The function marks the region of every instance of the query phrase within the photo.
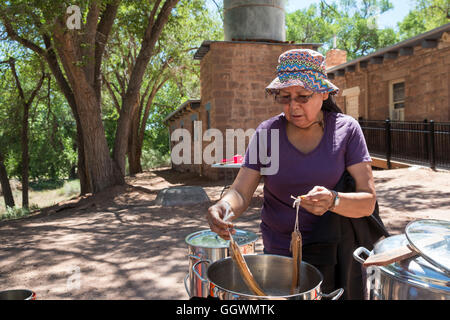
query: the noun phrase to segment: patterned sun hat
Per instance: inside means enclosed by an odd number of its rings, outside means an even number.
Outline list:
[[[278,90],[292,86],[300,86],[305,88],[314,92],[336,94],[340,89],[327,79],[325,60],[323,55],[316,51],[309,49],[292,49],[281,54],[278,61],[277,76],[266,88],[266,92],[270,94],[278,92]]]

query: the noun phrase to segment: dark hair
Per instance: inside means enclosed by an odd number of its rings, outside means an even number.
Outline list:
[[[335,95],[329,94],[328,99],[324,100],[323,103],[322,108],[320,108],[324,111],[339,113],[343,113],[342,111],[336,103],[334,96]]]

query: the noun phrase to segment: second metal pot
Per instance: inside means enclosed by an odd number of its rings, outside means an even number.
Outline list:
[[[365,300],[450,300],[450,278],[444,273],[429,263],[420,256],[417,256],[384,266],[371,266],[363,268],[363,276],[365,279]],[[405,234],[401,234],[382,239],[375,244],[373,252],[361,246],[355,250],[353,254],[354,258],[362,264],[365,262],[363,255],[369,256],[373,254],[382,253],[394,248],[406,245],[408,243]]]
[[[203,260],[213,262],[230,256],[229,247],[229,242],[222,239],[215,233],[208,229],[209,230],[201,230],[188,235],[185,240],[188,245],[189,271],[184,280],[185,288],[190,298],[195,297],[207,298],[209,294],[209,288],[208,283],[206,283],[194,275],[193,270],[202,277],[206,277],[207,266],[200,264],[194,265],[198,262]],[[255,253],[255,244],[258,238],[258,237],[255,233],[238,229],[235,229],[236,233],[233,237],[239,246],[242,254]]]
[[[317,300],[323,298],[335,300],[339,298],[343,293],[344,289],[339,289],[329,294],[325,294],[321,292],[321,285],[323,281],[323,276],[315,267],[303,261],[301,264],[300,293],[291,295],[290,292],[292,277],[292,258],[283,256],[266,254],[252,254],[248,255],[244,255],[245,260],[255,279],[258,283],[269,296],[257,296],[252,294],[243,280],[241,275],[234,261],[229,257],[210,264],[207,270],[207,279],[203,279],[198,273],[197,277],[202,278],[203,283],[209,283],[210,289],[210,295],[225,300],[262,300],[271,299],[302,300]],[[196,265],[207,263],[204,261],[198,261]]]

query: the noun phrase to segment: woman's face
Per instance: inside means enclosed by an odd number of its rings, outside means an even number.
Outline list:
[[[288,121],[297,127],[302,128],[307,128],[314,122],[319,120],[318,117],[324,100],[328,99],[328,93],[318,93],[311,91],[299,86],[292,86],[280,90],[279,98],[291,98],[291,102],[283,104],[283,110]],[[302,98],[308,102],[298,102],[294,99],[298,97],[304,97]]]

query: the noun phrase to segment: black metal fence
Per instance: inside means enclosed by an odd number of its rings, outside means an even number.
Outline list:
[[[410,121],[370,120],[359,120],[360,125],[364,134],[370,154],[374,156],[386,158],[388,167],[391,167],[390,161],[393,160],[427,166],[429,166],[434,169],[439,168],[450,169],[450,123],[437,123],[433,121],[414,122]]]

